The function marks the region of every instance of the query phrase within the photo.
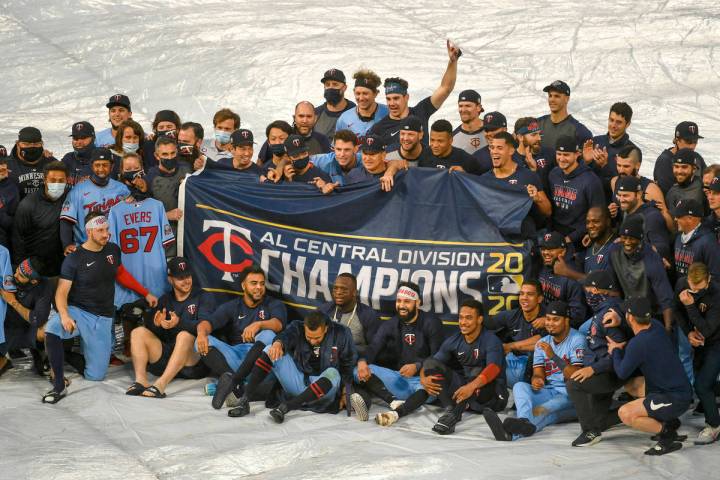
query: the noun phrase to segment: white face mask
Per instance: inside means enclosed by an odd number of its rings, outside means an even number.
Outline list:
[[[56,200],[62,196],[65,191],[66,187],[66,183],[48,183],[47,186],[48,197],[52,199],[52,200]]]

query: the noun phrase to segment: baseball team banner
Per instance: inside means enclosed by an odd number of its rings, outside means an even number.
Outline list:
[[[529,259],[529,245],[506,240],[518,236],[521,224],[532,204],[524,188],[498,181],[439,170],[410,169],[397,175],[392,192],[382,192],[377,182],[351,185],[324,197],[314,186],[301,184],[260,184],[255,176],[228,170],[207,169],[200,174],[188,177],[181,188],[180,207],[184,213],[179,232],[179,252],[191,260],[196,273],[196,279],[205,290],[222,294],[238,294],[237,277],[252,262],[258,263],[269,275],[266,287],[296,309],[309,308],[331,300],[332,282],[340,272],[351,272],[357,277],[359,294],[362,301],[387,314],[393,313],[395,292],[400,281],[411,280],[420,286],[423,310],[436,312],[445,321],[456,319],[460,301],[470,296],[483,301],[491,313],[511,306],[516,299]]]

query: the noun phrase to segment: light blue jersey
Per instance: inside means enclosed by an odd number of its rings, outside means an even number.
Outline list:
[[[386,105],[382,104],[378,104],[376,111],[372,119],[365,121],[360,119],[357,112],[357,107],[346,111],[338,118],[336,125],[335,131],[346,129],[355,133],[360,141],[362,141],[370,128],[383,118],[388,115],[389,111]]]
[[[165,248],[176,239],[169,224],[163,204],[157,200],[148,198],[141,201],[123,201],[111,209],[109,215],[109,230],[111,234],[111,241],[119,245],[122,252],[122,263],[125,269],[141,284],[158,298],[168,291],[170,287],[167,278],[167,268]],[[116,283],[114,302],[116,309],[127,303],[133,302],[139,298],[137,294]]]
[[[556,344],[552,336],[548,335],[540,339],[540,341],[549,344],[552,348],[556,355],[572,365],[583,367],[583,361],[584,351],[586,347],[586,338],[575,329],[570,329],[568,336],[560,344]],[[543,366],[545,370],[546,382],[546,386],[565,389],[565,381],[562,372],[563,366],[559,366],[552,359],[548,359],[544,351],[540,348],[536,346],[534,352],[533,367]]]
[[[101,131],[96,132],[95,145],[97,147],[107,147],[115,144],[115,139],[113,136],[111,128],[108,128]]]
[[[313,155],[310,157],[310,161],[318,168],[326,173],[331,177],[333,182],[337,182],[340,186],[345,185],[345,175],[336,159],[336,155],[333,151],[329,153]],[[356,157],[357,165],[361,165],[361,154],[357,152]]]
[[[84,225],[86,215],[92,211],[98,211],[106,216],[111,208],[125,199],[130,194],[129,189],[123,184],[111,178],[106,186],[101,187],[89,180],[80,183],[73,188],[68,195],[63,205],[60,218],[74,223],[73,234],[73,239],[78,244],[85,242],[87,238]]]
[[[0,273],[2,276],[2,289],[11,292],[15,292],[16,290],[12,267],[11,267],[9,250],[0,244]],[[7,303],[0,295],[0,344],[5,342],[4,324],[7,310]]]

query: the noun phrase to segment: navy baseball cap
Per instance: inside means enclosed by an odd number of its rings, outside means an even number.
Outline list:
[[[564,317],[569,317],[569,311],[568,304],[560,300],[556,300],[549,303],[545,310],[547,315],[548,314]]]
[[[302,136],[295,134],[291,135],[285,140],[284,145],[288,156],[293,157],[309,151],[309,147],[306,146],[305,140]]]
[[[342,83],[346,83],[346,78],[344,73],[342,70],[331,68],[325,72],[321,80],[321,83],[325,83],[328,80],[334,80]]]
[[[361,146],[361,151],[368,153],[377,153],[385,151],[385,144],[383,138],[377,135],[370,135],[365,138]]]
[[[491,131],[507,127],[507,121],[505,116],[499,112],[495,111],[486,114],[483,118],[483,125],[482,129],[487,131]]]
[[[675,138],[679,138],[685,140],[696,141],[705,137],[700,136],[698,126],[695,122],[688,121],[684,121],[679,123],[676,127],[675,132]]]
[[[401,130],[420,132],[422,132],[423,128],[422,121],[416,116],[412,115],[408,115],[401,124],[400,129]]]
[[[720,192],[720,177],[715,176],[710,182],[707,188],[711,191],[716,192]]]
[[[192,267],[186,258],[182,257],[175,257],[168,261],[167,266],[168,267],[167,271],[168,275],[173,277],[180,278],[191,276],[193,273]]]
[[[575,137],[566,135],[564,135],[557,138],[555,147],[556,151],[565,152],[577,152],[578,150],[577,141]]]
[[[18,267],[23,276],[32,280],[37,280],[41,278],[41,276],[36,267],[32,262],[30,258],[27,258],[19,263]]]
[[[612,274],[605,270],[595,270],[588,274],[583,282],[584,287],[594,287],[599,289],[616,291],[618,289]]]
[[[477,91],[473,90],[463,90],[459,95],[458,102],[464,102],[462,101],[472,102],[477,104],[481,104],[481,96]]]
[[[619,233],[620,236],[625,236],[634,238],[639,239],[643,239],[644,229],[644,224],[643,217],[639,215],[631,215],[626,218],[623,222],[620,228]]]
[[[571,92],[568,84],[561,80],[555,80],[550,84],[544,87],[543,92],[557,91],[558,92],[569,96]]]
[[[540,237],[538,243],[541,248],[552,249],[561,248],[565,248],[565,241],[563,236],[558,232],[549,232]]]
[[[233,146],[252,145],[254,141],[253,133],[247,129],[238,129],[231,134],[231,143]]]
[[[86,138],[95,136],[94,128],[91,123],[84,121],[80,121],[82,122],[77,122],[72,125],[70,137],[77,138]]]
[[[673,211],[673,216],[677,218],[685,216],[702,217],[704,216],[703,207],[697,200],[693,199],[682,199],[677,202]]]
[[[113,163],[114,159],[110,150],[106,148],[96,148],[92,150],[91,159],[91,163],[98,160],[107,160]]]
[[[631,192],[641,192],[642,188],[639,178],[629,175],[623,175],[618,178],[616,185],[616,191]]]
[[[697,154],[692,150],[687,148],[682,148],[684,149],[679,149],[673,157],[673,164],[680,164],[693,165],[698,166],[697,158]]]
[[[129,98],[125,95],[121,94],[116,94],[111,96],[106,104],[106,108],[111,108],[114,106],[121,106],[131,110],[131,106]]]
[[[42,136],[40,130],[34,127],[24,127],[19,131],[18,138],[19,142],[33,143],[37,143],[42,141]]]
[[[646,318],[650,318],[652,310],[650,302],[647,298],[643,297],[630,297],[621,305],[627,314],[630,314],[636,317]]]

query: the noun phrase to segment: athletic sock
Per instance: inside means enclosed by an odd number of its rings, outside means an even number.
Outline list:
[[[236,385],[242,384],[251,372],[256,361],[263,352],[265,346],[264,342],[256,341],[246,355],[237,371],[233,373],[233,384]]]
[[[304,404],[322,399],[332,387],[331,381],[325,377],[321,377],[312,383],[302,392],[285,403],[289,410],[294,410],[299,408]]]
[[[249,375],[248,382],[245,388],[245,397],[251,398],[252,394],[256,391],[259,386],[272,370],[273,364],[266,352],[262,352],[256,360]]]
[[[219,350],[214,347],[210,347],[209,351],[203,358],[203,362],[207,365],[211,372],[214,376],[218,377],[224,373],[232,371],[227,362],[225,358]]]
[[[399,407],[396,411],[398,413],[399,417],[403,417],[412,413],[426,402],[429,397],[429,395],[426,391],[421,389],[415,392],[406,400],[404,404]]]
[[[54,375],[53,387],[56,392],[61,392],[65,389],[64,376],[64,356],[63,341],[57,335],[47,332],[46,333],[45,339],[46,345],[46,349],[48,356],[50,365]]]
[[[388,404],[388,405],[396,399],[394,395],[387,389],[385,385],[380,378],[373,374],[372,374],[368,380],[362,386],[371,393],[379,398]]]

